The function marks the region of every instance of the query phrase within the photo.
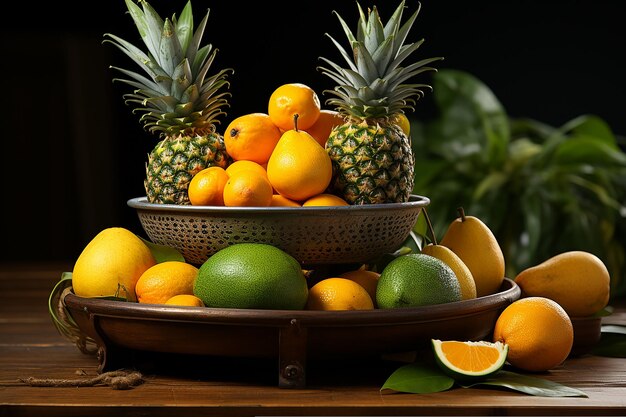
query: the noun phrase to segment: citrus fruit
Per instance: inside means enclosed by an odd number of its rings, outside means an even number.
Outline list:
[[[493,340],[509,345],[507,360],[511,365],[523,370],[536,372],[550,370],[561,364],[569,356],[573,343],[573,329],[571,320],[563,308],[556,302],[544,297],[527,297],[515,301],[505,308],[498,317],[494,329]]]
[[[401,128],[404,133],[408,136],[410,135],[410,122],[408,118],[405,113],[397,113],[393,118],[394,122]]]
[[[302,203],[302,207],[325,206],[347,206],[349,205],[345,200],[340,197],[333,194],[326,193],[322,193],[311,197]]]
[[[289,199],[279,194],[273,194],[272,196],[272,200],[270,206],[275,207],[302,207],[299,203]]]
[[[477,295],[479,297],[495,293],[499,290],[504,279],[505,269],[505,263],[503,253],[493,233],[483,221],[474,216],[468,216],[459,208],[460,216],[451,222],[443,238],[439,244],[447,247],[457,254],[469,269],[474,279]]]
[[[461,297],[463,300],[477,298],[476,285],[470,270],[460,258],[450,249],[442,245],[428,244],[421,251],[421,253],[436,257],[448,265],[454,272],[459,282],[461,289]]]
[[[151,267],[144,272],[136,283],[135,289],[137,296],[138,302],[143,303],[160,304],[164,303],[173,296],[181,294],[193,294],[193,286],[198,273],[198,268],[188,263],[177,261],[166,261],[157,264]]]
[[[129,230],[121,227],[111,227],[100,231],[85,247],[77,259],[73,268],[72,285],[75,294],[82,297],[109,297],[116,296],[132,301],[136,301],[135,286],[141,275],[156,262],[149,248],[139,237]]]
[[[592,315],[601,310],[608,304],[610,292],[610,276],[606,266],[596,255],[583,251],[569,251],[554,256],[540,264],[524,270],[516,276],[515,281],[520,287],[525,296],[539,296],[549,298],[557,302],[571,317],[586,316]]]
[[[204,304],[201,299],[200,299],[194,295],[186,294],[180,294],[172,297],[167,300],[164,304],[168,305],[185,306],[204,307]]]
[[[366,289],[354,281],[345,278],[333,277],[324,279],[320,281],[311,287],[306,305],[306,309],[311,310],[370,310],[375,308],[372,300]]]
[[[280,86],[273,91],[270,97],[268,105],[268,114],[272,122],[277,126],[284,131],[294,129],[294,116],[298,115],[298,128],[305,130],[311,127],[317,120],[320,114],[321,107],[319,99],[313,88],[301,83],[288,83]]]
[[[303,130],[289,130],[284,133],[275,148],[267,164],[267,173],[271,184],[278,193],[289,199],[297,201],[303,201],[311,197],[324,192],[329,186],[332,176],[332,162],[327,152],[307,133]]]
[[[321,110],[317,121],[311,126],[305,130],[323,147],[324,147],[333,127],[341,125],[345,122],[338,111],[324,109]]]
[[[400,256],[394,259],[385,266],[379,278],[376,293],[376,301],[379,308],[391,308],[414,307],[453,302],[461,300],[461,290],[459,282],[451,268],[442,261],[434,257],[420,253]]]
[[[273,190],[266,176],[253,170],[242,170],[230,176],[224,187],[223,195],[224,201],[224,205],[228,207],[266,207],[270,205],[272,200]]]
[[[354,281],[363,287],[368,293],[372,299],[375,304],[376,298],[376,290],[379,278],[380,278],[380,273],[362,268],[361,269],[344,272],[339,275],[340,278],[344,278],[349,279]]]
[[[506,361],[508,350],[508,345],[498,342],[476,341],[443,341],[436,339],[432,339],[431,341],[437,364],[448,375],[457,380],[467,380],[484,378],[493,374],[500,370]]]
[[[266,113],[252,113],[238,117],[231,122],[227,127],[224,134],[224,143],[227,153],[235,160],[250,160],[262,164],[266,164],[276,144],[281,136],[281,132]]]
[[[308,291],[307,281],[298,261],[282,250],[271,245],[259,243],[241,243],[225,247],[211,256],[200,266],[198,276],[194,288],[194,295],[198,296],[207,307],[251,309],[303,309],[307,301]]]
[[[188,193],[190,201],[192,205],[219,206],[224,206],[223,195],[223,189],[229,177],[226,170],[218,166],[214,166],[204,169],[193,176],[188,187]]]
[[[266,169],[263,165],[253,161],[247,160],[236,160],[231,163],[225,170],[229,176],[241,171],[247,170],[251,170],[256,172],[266,177],[267,177]]]

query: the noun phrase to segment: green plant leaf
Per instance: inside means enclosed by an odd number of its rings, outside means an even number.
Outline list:
[[[446,375],[434,364],[424,364],[412,363],[407,365],[402,366],[392,373],[381,388],[380,391],[389,390],[399,392],[424,394],[444,391],[450,389],[454,384],[454,379]]]
[[[486,379],[479,382],[463,386],[467,388],[482,385],[496,386],[505,388],[531,395],[549,397],[589,397],[584,392],[549,380],[531,376],[519,374],[513,372],[501,370],[492,377]]]
[[[601,329],[601,338],[592,350],[593,355],[622,358],[626,358],[626,326],[612,325],[603,325]]]
[[[171,247],[153,243],[141,237],[139,238],[147,245],[156,261],[160,263],[168,261],[175,261],[186,262],[182,254],[177,250]]]

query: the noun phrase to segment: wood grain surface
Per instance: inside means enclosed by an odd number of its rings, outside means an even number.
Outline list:
[[[307,387],[303,389],[278,388],[277,361],[265,359],[234,359],[150,353],[137,354],[133,361],[144,376],[144,383],[129,390],[114,390],[107,386],[85,387],[32,387],[21,381],[26,378],[82,379],[97,375],[98,360],[95,356],[84,354],[58,333],[49,316],[47,305],[48,296],[63,271],[70,270],[72,265],[55,264],[51,265],[2,265],[0,272],[0,416],[169,416],[354,415],[626,415],[626,359],[601,357],[588,354],[570,358],[561,366],[549,372],[536,375],[584,391],[589,398],[558,398],[536,397],[501,389],[457,388],[444,392],[432,394],[381,393],[379,389],[390,374],[399,366],[399,362],[387,359],[340,361],[316,361],[307,364]],[[620,306],[614,314],[603,319],[603,323],[626,324],[626,308]]]

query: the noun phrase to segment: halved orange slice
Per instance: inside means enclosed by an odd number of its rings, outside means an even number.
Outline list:
[[[455,379],[468,379],[483,378],[493,374],[502,368],[506,360],[508,352],[508,345],[498,342],[476,341],[443,341],[436,339],[431,339],[432,344],[437,363],[444,372]]]

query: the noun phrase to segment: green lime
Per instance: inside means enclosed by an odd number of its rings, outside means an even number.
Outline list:
[[[390,308],[413,307],[447,303],[461,300],[461,290],[459,282],[452,269],[441,260],[432,256],[420,253],[400,256],[391,261],[383,270],[379,279],[376,292],[376,300],[379,308]]]
[[[206,260],[199,269],[193,293],[202,300],[206,307],[252,309],[303,309],[307,301],[308,291],[307,283],[303,270],[297,260],[282,250],[271,245],[256,243],[240,243],[221,249]]]

